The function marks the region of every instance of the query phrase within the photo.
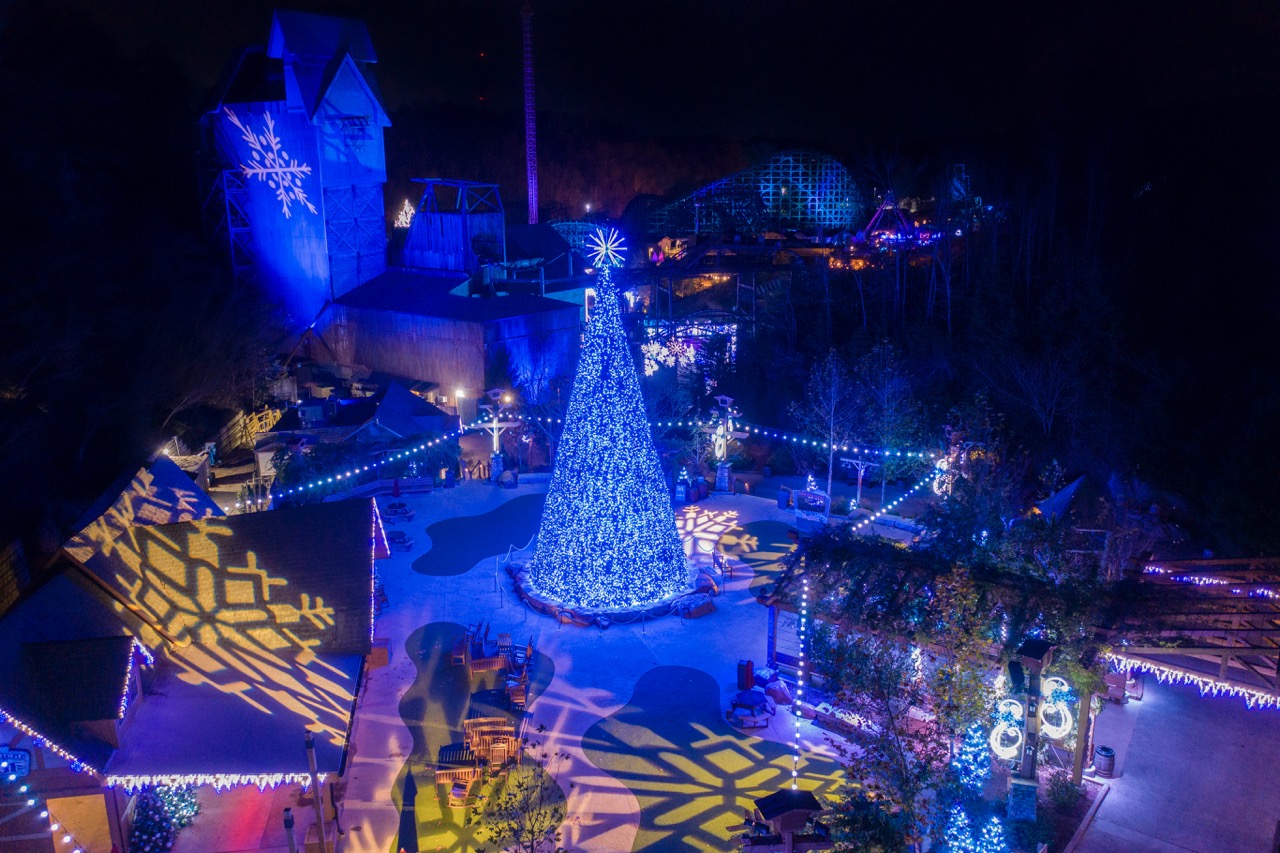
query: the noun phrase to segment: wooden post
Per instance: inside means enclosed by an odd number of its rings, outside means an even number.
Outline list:
[[[1077,731],[1077,742],[1074,754],[1071,780],[1073,785],[1079,786],[1081,783],[1085,757],[1088,752],[1088,748],[1092,733],[1093,718],[1092,703],[1094,694],[1090,693],[1083,697],[1082,708],[1083,712],[1079,717]]]
[[[315,812],[320,853],[329,853],[325,825],[322,800],[322,791],[317,771],[314,743],[314,738],[311,731],[306,731],[305,736],[305,743]]]

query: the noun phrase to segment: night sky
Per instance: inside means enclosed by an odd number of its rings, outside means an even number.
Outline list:
[[[549,174],[590,154],[620,171],[643,168],[630,152],[674,151],[666,160],[649,158],[650,173],[676,163],[684,170],[654,192],[688,189],[785,147],[815,147],[841,157],[864,187],[927,195],[950,163],[968,163],[976,192],[997,203],[1017,203],[1020,188],[1059,187],[1062,216],[1080,229],[1097,231],[1096,256],[1084,260],[1103,270],[1133,369],[1170,389],[1159,414],[1179,437],[1163,454],[1214,489],[1235,490],[1214,480],[1222,470],[1249,470],[1256,501],[1270,498],[1274,423],[1280,415],[1280,393],[1272,376],[1280,314],[1276,244],[1280,177],[1274,128],[1280,109],[1280,6],[1267,2],[988,5],[704,0],[633,3],[534,0],[543,202],[556,187]],[[113,240],[145,256],[139,223],[152,215],[191,234],[199,232],[195,121],[220,77],[242,47],[264,43],[275,4],[253,0],[201,3],[166,0],[0,1],[0,95],[7,121],[5,152],[10,200],[26,215],[5,235],[27,250],[12,280],[28,280],[48,257],[84,266],[53,225],[67,219],[72,198],[108,209],[84,212],[124,231],[119,240],[102,228],[74,248],[96,264]],[[389,3],[317,1],[288,7],[365,19],[380,59],[377,77],[394,125],[387,134],[390,206],[411,176],[438,175],[498,181],[510,211],[523,210],[519,0]],[[629,199],[617,189],[597,207],[619,215]],[[577,211],[596,189],[585,185],[563,208]],[[44,175],[59,170],[58,192],[49,193]]]
[[[959,144],[1026,131],[1028,126],[1185,110],[1190,121],[1198,109],[1272,99],[1280,92],[1280,69],[1273,52],[1280,39],[1280,11],[1264,2],[1078,4],[929,4],[716,0],[601,3],[594,0],[544,0],[535,3],[539,109],[621,124],[657,136],[781,137],[841,148],[867,143]],[[483,104],[498,110],[520,107],[520,0],[471,0],[367,3],[320,1],[286,7],[364,18],[380,57],[379,79],[392,112],[408,104]],[[50,15],[83,16],[99,23],[131,50],[157,44],[198,82],[210,87],[238,48],[264,39],[275,3],[247,0],[211,3],[109,0],[43,4]]]

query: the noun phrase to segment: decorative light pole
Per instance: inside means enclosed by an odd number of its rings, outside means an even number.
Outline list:
[[[500,436],[506,429],[519,426],[522,422],[512,417],[511,393],[495,387],[486,393],[491,402],[478,405],[489,416],[480,426],[490,432],[492,437],[492,447],[490,477],[493,482],[497,483],[503,470],[500,440]]]
[[[702,427],[710,434],[716,466],[715,490],[719,492],[730,492],[730,479],[731,465],[728,460],[728,444],[731,439],[744,439],[748,433],[735,431],[734,418],[741,413],[732,407],[733,399],[723,394],[714,398],[720,408],[720,418],[718,424]]]

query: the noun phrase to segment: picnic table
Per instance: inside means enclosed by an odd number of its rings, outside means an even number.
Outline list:
[[[767,695],[764,691],[757,688],[739,691],[731,701],[730,709],[740,709],[754,715],[776,712],[776,705]]]
[[[407,503],[400,501],[390,502],[385,505],[383,514],[390,517],[407,520],[412,520],[414,516],[413,510],[409,507]]]

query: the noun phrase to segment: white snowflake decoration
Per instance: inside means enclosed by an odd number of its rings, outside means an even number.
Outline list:
[[[644,370],[646,376],[652,376],[662,367],[688,366],[693,363],[696,354],[693,348],[678,341],[672,340],[666,344],[656,341],[650,341],[641,345],[641,351],[644,357]]]
[[[592,257],[593,265],[599,267],[620,267],[624,262],[623,254],[627,251],[622,235],[615,228],[609,228],[607,234],[604,229],[599,229],[593,234],[586,238],[586,246]]]
[[[251,163],[239,165],[245,176],[266,182],[282,205],[282,212],[286,218],[291,218],[291,206],[295,201],[304,206],[312,213],[316,213],[316,207],[309,201],[301,180],[311,174],[311,167],[288,156],[274,130],[274,122],[269,112],[264,112],[265,132],[257,135],[245,126],[229,108],[223,107],[227,117],[241,132],[241,137],[249,146],[251,153]]]

